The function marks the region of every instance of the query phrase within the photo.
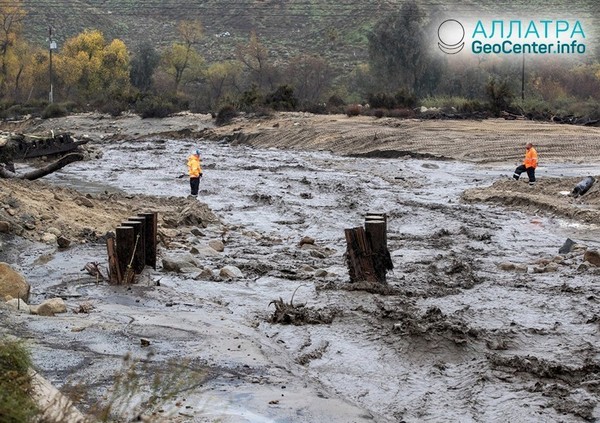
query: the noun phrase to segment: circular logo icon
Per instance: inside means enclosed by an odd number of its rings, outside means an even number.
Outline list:
[[[448,19],[441,23],[438,29],[438,38],[439,40],[438,45],[441,51],[447,54],[458,54],[464,47],[465,30],[462,24],[458,21],[454,19]]]

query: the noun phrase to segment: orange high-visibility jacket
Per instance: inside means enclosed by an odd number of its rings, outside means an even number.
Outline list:
[[[200,157],[194,154],[192,154],[192,155],[188,157],[188,161],[187,163],[189,176],[193,178],[198,177],[203,174],[202,173]]]
[[[534,147],[531,147],[528,151],[527,149],[523,165],[527,168],[537,168],[538,160],[538,156],[537,152]]]

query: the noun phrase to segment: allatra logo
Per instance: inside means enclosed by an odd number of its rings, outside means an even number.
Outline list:
[[[438,45],[441,51],[447,54],[458,54],[464,47],[465,30],[462,24],[458,21],[454,19],[448,19],[440,24],[438,31],[438,38],[439,40]]]

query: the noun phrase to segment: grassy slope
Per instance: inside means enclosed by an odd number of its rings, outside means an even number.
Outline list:
[[[200,51],[210,60],[232,58],[235,45],[246,40],[250,31],[254,29],[276,60],[283,60],[300,52],[324,55],[340,67],[349,68],[366,57],[366,34],[376,20],[398,7],[402,0],[267,0],[22,0],[29,13],[26,24],[26,31],[31,41],[42,46],[46,44],[48,25],[52,25],[60,47],[61,42],[87,28],[99,28],[109,38],[122,38],[131,48],[142,40],[150,40],[159,47],[169,44],[176,36],[177,22],[182,19],[201,19],[207,31]],[[491,1],[481,0],[461,1],[421,0],[421,5],[429,11],[438,6],[458,16],[469,11],[486,13],[501,17],[509,10],[531,11],[531,16],[540,16],[540,9],[553,11],[549,18],[600,16],[600,6],[598,0],[575,0],[569,1],[545,0]],[[232,35],[226,37],[215,36],[226,31]]]

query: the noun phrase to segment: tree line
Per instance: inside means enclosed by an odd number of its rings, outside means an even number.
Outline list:
[[[145,116],[162,116],[185,109],[202,112],[215,112],[225,107],[227,111],[300,110],[322,113],[342,110],[348,104],[368,104],[373,108],[398,111],[421,105],[467,111],[486,110],[497,113],[502,109],[513,108],[600,117],[600,66],[597,54],[587,55],[584,60],[568,62],[559,58],[540,60],[527,58],[525,62],[525,91],[521,93],[520,81],[523,64],[494,56],[457,61],[432,52],[436,11],[427,14],[414,0],[408,0],[397,12],[381,18],[367,35],[369,60],[344,73],[324,55],[298,54],[284,63],[275,61],[257,34],[252,32],[246,41],[237,45],[230,60],[208,63],[202,55],[203,27],[201,20],[180,21],[175,42],[159,50],[147,41],[130,48],[120,39],[109,40],[97,29],[87,30],[69,39],[51,56],[47,48],[32,45],[25,40],[23,24],[26,13],[20,1],[0,5],[0,110],[3,117],[47,106],[51,77],[56,104],[46,110],[47,116],[72,110],[94,109],[116,114],[133,109]],[[519,99],[520,93],[526,96],[525,101]]]

